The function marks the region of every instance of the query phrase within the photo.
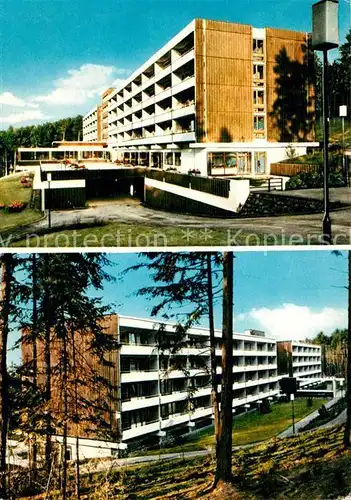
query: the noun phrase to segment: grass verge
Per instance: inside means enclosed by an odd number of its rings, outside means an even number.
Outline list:
[[[282,402],[271,405],[271,412],[266,414],[262,414],[255,411],[240,415],[233,420],[233,446],[240,446],[267,440],[275,437],[292,425],[291,403],[286,403]],[[182,445],[177,445],[170,447],[139,452],[137,454],[153,455],[159,453],[163,454],[174,453],[180,453],[208,449],[213,449],[215,443],[213,432],[213,428],[209,428],[192,435],[185,439]],[[317,398],[312,400],[312,407],[307,407],[307,399],[297,399],[295,402],[295,421],[298,421],[320,408],[327,400]]]
[[[10,245],[16,247],[127,247],[161,247],[184,246],[216,246],[261,245],[268,244],[263,235],[257,234],[256,231],[248,232],[236,230],[220,229],[213,228],[209,229],[199,229],[169,226],[157,228],[153,226],[122,223],[109,223],[82,229],[66,229],[45,234],[25,238]],[[283,239],[278,236],[272,244],[281,244]]]
[[[41,217],[41,212],[37,210],[30,208],[29,207],[32,195],[32,188],[24,188],[20,181],[22,174],[14,174],[0,179],[0,204],[4,204],[6,206],[15,201],[20,201],[26,204],[26,208],[22,211],[18,213],[8,213],[5,208],[0,210],[0,231],[7,230],[14,228],[33,222]]]

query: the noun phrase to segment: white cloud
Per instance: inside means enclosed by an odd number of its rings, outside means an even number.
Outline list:
[[[47,120],[52,117],[48,115],[45,115],[42,111],[38,109],[39,110],[28,110],[20,112],[14,112],[9,115],[0,117],[0,122],[9,125],[16,124],[26,122]]]
[[[4,105],[19,108],[29,107],[33,108],[37,108],[38,106],[37,104],[27,101],[21,98],[16,96],[10,92],[3,92],[0,96],[0,105]]]
[[[6,126],[19,123],[26,125],[34,121],[55,120],[76,114],[83,114],[94,104],[99,104],[102,93],[109,87],[118,87],[126,81],[122,78],[130,72],[126,69],[96,64],[87,63],[82,65],[78,68],[69,70],[65,76],[52,82],[52,89],[45,94],[34,91],[30,98],[21,98],[8,91],[0,93],[0,124]]]
[[[337,328],[344,328],[347,323],[347,313],[346,309],[330,308],[326,307],[317,311],[305,306],[300,306],[286,302],[282,306],[274,309],[265,308],[253,309],[249,312],[238,315],[237,320],[247,322],[254,321],[258,328],[265,331],[267,335],[282,340],[302,340],[315,337],[321,330],[328,334]]]
[[[117,88],[124,85],[125,84],[127,80],[126,79],[122,79],[118,78],[112,83],[111,87],[115,87]]]
[[[68,77],[59,79],[53,82],[56,88],[47,94],[33,97],[33,101],[54,105],[70,105],[81,105],[86,103],[92,98],[99,98],[102,93],[111,85],[114,77],[118,74],[124,71],[113,66],[107,66],[95,64],[84,64],[78,69],[73,69],[68,71]]]

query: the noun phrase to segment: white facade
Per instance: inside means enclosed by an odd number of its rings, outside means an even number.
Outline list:
[[[198,89],[196,85],[195,24],[195,19],[136,70],[124,83],[109,94],[107,108],[108,118],[108,144],[117,152],[117,159],[133,162],[133,164],[175,169],[184,173],[194,169],[199,170],[202,175],[265,175],[270,173],[269,164],[287,159],[286,149],[290,143],[267,142],[267,124],[265,66],[265,46],[266,30],[253,28],[253,39],[258,44],[253,50],[253,90],[254,94],[253,125],[254,140],[250,142],[236,142],[196,143],[196,126],[197,122],[196,107]],[[84,132],[84,140],[89,140],[97,134],[97,123],[92,112],[83,117],[86,124]],[[222,160],[214,155],[223,152],[235,155],[235,166],[231,168],[210,168],[208,164],[215,165]],[[307,146],[318,145],[317,143],[309,143],[295,142],[294,146],[297,155],[305,155]]]
[[[83,141],[90,142],[94,142],[98,141],[98,106],[94,106],[83,118]]]
[[[292,364],[293,376],[299,378],[311,378],[320,379],[322,375],[321,354],[321,346],[309,344],[298,342],[292,341]]]
[[[185,433],[192,428],[210,424],[212,416],[210,370],[209,333],[205,328],[192,328],[187,334],[185,347],[177,352],[173,358],[169,358],[168,351],[161,352],[156,346],[156,337],[157,327],[153,321],[129,317],[119,316],[119,341],[121,345],[119,368],[120,392],[120,405],[117,418],[120,419],[123,443],[128,445],[134,441],[151,435],[162,437],[169,433],[176,432]],[[233,395],[233,409],[257,404],[265,398],[277,396],[279,392],[278,382],[276,340],[254,335],[234,333],[234,349],[233,372],[234,376]],[[219,385],[221,370],[221,332],[216,330],[217,346],[217,370]],[[174,325],[168,324],[163,335],[174,335]],[[185,368],[189,376],[184,373]]]

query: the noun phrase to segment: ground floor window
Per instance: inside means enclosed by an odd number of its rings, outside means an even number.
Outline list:
[[[171,152],[167,152],[165,156],[165,164],[168,165],[173,165],[173,153]]]
[[[252,172],[251,168],[252,156],[251,152],[209,152],[208,155],[208,169],[210,175],[228,175],[247,174],[251,174]]]
[[[267,157],[266,152],[255,152],[255,174],[265,174],[266,172]]]
[[[175,157],[175,166],[181,166],[181,153],[176,152],[174,155]]]

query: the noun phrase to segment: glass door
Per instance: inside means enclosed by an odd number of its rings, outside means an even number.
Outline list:
[[[265,174],[266,172],[266,162],[267,164],[266,156],[266,152],[256,152],[255,155],[255,174]]]

